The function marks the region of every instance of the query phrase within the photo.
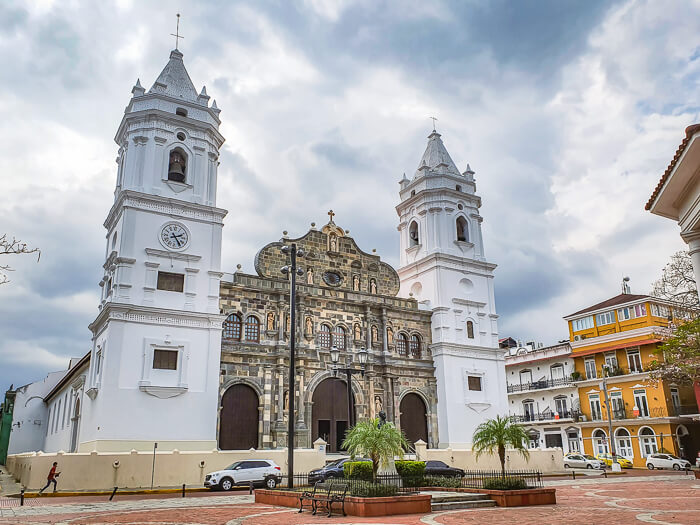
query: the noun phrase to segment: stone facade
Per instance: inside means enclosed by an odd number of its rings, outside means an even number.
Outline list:
[[[430,345],[430,312],[418,309],[416,300],[398,298],[399,278],[395,270],[376,255],[363,252],[351,237],[331,221],[319,231],[313,228],[303,237],[296,239],[283,238],[262,248],[255,258],[256,276],[237,272],[227,281],[222,279],[220,295],[221,314],[239,316],[241,328],[228,336],[225,329],[222,344],[220,387],[221,399],[231,386],[242,383],[254,389],[259,400],[258,448],[274,448],[286,445],[289,335],[289,283],[279,270],[288,263],[287,256],[281,252],[282,245],[294,243],[306,253],[298,263],[305,273],[297,279],[297,350],[298,364],[295,397],[297,438],[296,447],[310,447],[319,436],[318,428],[313,428],[314,390],[326,379],[332,377],[330,346],[335,345],[341,350],[340,365],[358,368],[356,353],[362,346],[371,352],[365,375],[355,374],[351,381],[357,419],[376,417],[379,410],[385,411],[388,419],[401,427],[401,419],[424,416],[400,413],[401,400],[409,393],[417,394],[425,404],[428,444],[437,445],[437,402],[436,383]],[[254,328],[259,321],[260,330],[257,339]],[[246,334],[249,325],[253,330]]]

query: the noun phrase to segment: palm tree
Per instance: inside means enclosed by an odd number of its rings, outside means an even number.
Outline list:
[[[367,457],[372,460],[373,468],[373,478],[375,482],[380,464],[385,467],[394,456],[403,457],[404,447],[408,447],[408,442],[402,432],[392,423],[379,424],[379,418],[359,422],[349,430],[341,446],[353,456]]]
[[[525,459],[529,459],[529,453],[525,445],[528,440],[528,436],[520,425],[516,424],[511,417],[504,417],[498,416],[494,419],[486,420],[480,424],[474,432],[472,449],[475,453],[475,457],[477,458],[484,453],[492,453],[497,452],[500,460],[503,475],[505,476],[505,454],[506,448],[512,448],[521,454]]]

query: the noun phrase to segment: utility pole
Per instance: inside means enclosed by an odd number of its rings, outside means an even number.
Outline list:
[[[603,374],[603,387],[605,402],[607,407],[608,425],[609,432],[608,435],[612,459],[612,463],[611,467],[613,472],[620,472],[621,468],[617,460],[615,442],[613,433],[612,416],[610,400],[607,387],[607,378],[609,371],[609,366],[604,364],[602,368]]]
[[[288,487],[293,489],[294,479],[294,453],[295,431],[295,354],[296,332],[296,275],[303,275],[303,269],[297,267],[297,257],[303,257],[304,253],[302,249],[297,249],[295,242],[290,245],[286,245],[281,249],[282,253],[290,255],[291,262],[291,266],[285,266],[280,270],[282,274],[287,275],[291,273],[290,288],[290,327],[289,388],[288,437],[287,443],[288,453]]]

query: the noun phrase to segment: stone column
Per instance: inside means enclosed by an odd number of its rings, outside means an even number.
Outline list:
[[[381,318],[382,320],[382,331],[383,351],[386,355],[389,352],[388,347],[388,339],[387,335],[388,319],[386,308],[382,308]]]
[[[285,368],[282,364],[278,364],[276,369],[277,375],[277,383],[278,395],[277,410],[276,427],[283,429],[284,427],[284,378]]]
[[[264,449],[268,449],[272,447],[271,423],[272,417],[272,365],[264,365],[264,380],[263,403],[263,413],[262,446]]]

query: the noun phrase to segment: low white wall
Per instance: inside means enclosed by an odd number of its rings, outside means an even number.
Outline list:
[[[33,453],[8,456],[7,465],[8,471],[23,485],[30,490],[42,488],[46,483],[47,475],[54,461],[58,462],[58,471],[62,473],[58,479],[59,490],[108,490],[116,486],[125,489],[150,488],[153,453],[132,451],[123,453]],[[169,451],[156,453],[153,487],[178,487],[184,483],[190,486],[203,486],[205,474],[224,468],[237,460],[252,459],[268,459],[276,462],[286,473],[287,449],[276,449],[272,450],[189,452]],[[305,472],[324,465],[326,458],[325,451],[313,449],[296,449],[294,459],[294,471]],[[114,461],[119,461],[119,466],[115,468]],[[199,466],[203,460],[204,466]]]
[[[428,449],[423,445],[416,443],[416,458],[422,460],[438,460],[443,461],[449,465],[467,470],[501,470],[500,462],[497,454],[491,455],[483,454],[477,460],[472,450],[448,448],[444,449]],[[537,470],[545,473],[564,470],[563,463],[563,450],[558,448],[550,449],[535,449],[529,450],[529,459],[527,460],[519,453],[513,450],[506,450],[506,469],[517,470]]]

